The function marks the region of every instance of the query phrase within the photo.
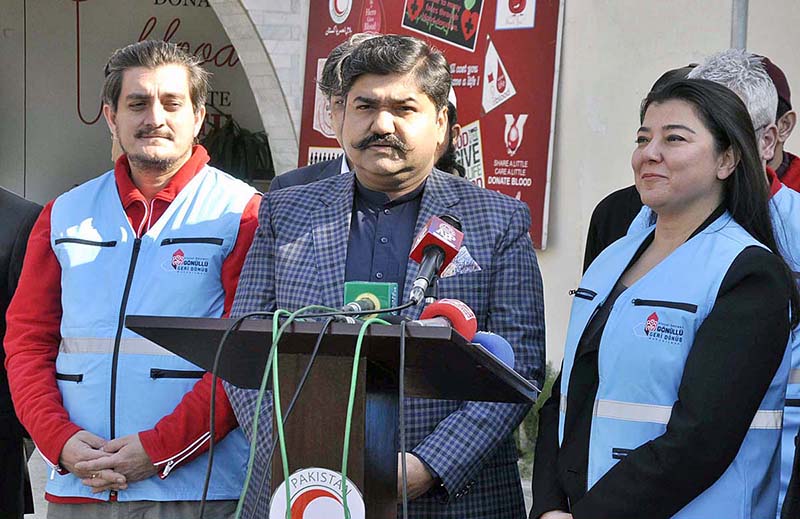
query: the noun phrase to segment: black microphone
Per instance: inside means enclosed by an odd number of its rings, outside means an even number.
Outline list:
[[[415,239],[410,256],[414,260],[420,264],[417,276],[413,284],[410,295],[410,300],[415,303],[419,303],[424,298],[426,290],[433,280],[455,257],[460,249],[463,238],[460,221],[455,217],[448,214],[441,217],[432,217],[423,230]]]

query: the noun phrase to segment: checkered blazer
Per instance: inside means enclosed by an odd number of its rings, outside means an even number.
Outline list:
[[[453,214],[462,221],[465,245],[482,270],[443,279],[439,282],[439,296],[460,299],[470,306],[478,317],[478,329],[492,331],[505,337],[515,349],[515,370],[538,385],[545,378],[544,316],[541,278],[529,233],[530,212],[523,203],[501,194],[478,188],[459,178],[434,169],[426,182],[414,233],[418,233],[433,215]],[[342,306],[347,244],[353,203],[354,175],[349,173],[270,193],[261,202],[258,231],[243,267],[231,317],[255,310],[296,309],[312,303],[335,307]],[[404,403],[408,448],[438,474],[442,484],[409,504],[410,518],[509,519],[526,517],[522,491],[516,463],[518,457],[512,433],[529,410],[530,405],[450,401],[409,398]],[[258,491],[258,483],[265,479],[266,459],[271,443],[271,408],[265,407],[261,417],[255,468],[246,501],[244,517],[268,517],[269,485]],[[237,417],[249,437],[257,392],[226,386]],[[403,301],[407,300],[418,266],[409,259]],[[417,318],[422,308],[414,306],[403,313],[410,318]]]

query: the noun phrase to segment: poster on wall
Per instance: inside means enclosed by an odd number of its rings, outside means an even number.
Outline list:
[[[546,248],[550,176],[561,20],[563,14],[561,0],[312,0],[310,5],[300,144],[300,166],[335,155],[342,151],[331,131],[327,102],[315,86],[327,53],[354,33],[369,32],[410,35],[423,39],[443,52],[449,63],[458,109],[458,121],[462,128],[456,143],[456,154],[469,180],[480,187],[497,191],[522,200],[531,209],[532,225],[530,231],[535,247]]]

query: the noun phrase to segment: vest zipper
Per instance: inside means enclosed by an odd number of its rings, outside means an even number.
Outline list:
[[[54,244],[58,245],[62,243],[71,243],[102,247],[112,247],[116,246],[117,242],[115,241],[97,241],[75,238],[59,238],[55,240]]]
[[[197,379],[201,378],[205,375],[205,371],[199,370],[178,370],[158,368],[150,368],[150,377],[153,379],[172,378],[177,379]]]
[[[222,245],[224,241],[222,238],[210,237],[185,237],[183,238],[166,238],[161,241],[160,245],[162,246],[175,244],[190,243],[210,244],[217,245]]]
[[[120,307],[118,327],[115,339],[112,361],[111,374],[110,423],[110,439],[116,438],[115,429],[115,407],[116,393],[117,371],[122,332],[124,327],[124,322],[127,304],[139,251],[141,246],[141,238],[135,238],[133,245],[133,249],[128,273]]]
[[[591,290],[584,288],[579,287],[579,288],[573,290],[569,290],[569,295],[575,296],[581,298],[589,300],[593,300],[597,293]]]
[[[669,308],[681,310],[692,313],[697,313],[698,306],[694,304],[678,302],[657,300],[640,299],[636,298],[631,301],[634,306],[647,306]]]

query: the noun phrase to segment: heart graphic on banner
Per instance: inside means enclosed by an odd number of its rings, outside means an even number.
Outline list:
[[[463,10],[461,17],[461,26],[465,41],[469,41],[474,36],[478,29],[479,17],[479,13],[474,13],[468,10]]]
[[[410,0],[407,4],[407,13],[411,21],[414,22],[419,16],[423,12],[425,5],[425,0]]]

